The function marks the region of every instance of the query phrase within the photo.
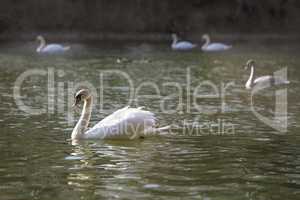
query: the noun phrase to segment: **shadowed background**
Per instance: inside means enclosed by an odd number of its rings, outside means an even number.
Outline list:
[[[296,35],[300,33],[300,1],[294,0],[194,0],[185,1],[181,0],[176,1],[172,0],[153,0],[149,1],[133,0],[122,1],[118,0],[90,0],[86,1],[82,0],[29,0],[25,1],[11,0],[2,0],[0,8],[0,38],[4,39],[12,39],[28,37],[40,33],[48,33],[66,35],[68,32],[70,40],[73,36],[75,40],[93,37],[100,39],[111,38],[111,39],[126,38],[137,38],[142,35],[149,35],[146,37],[156,39],[161,37],[162,35],[174,32],[178,33],[182,36],[191,35],[199,35],[205,32],[225,34],[253,34],[251,33],[284,35],[291,34]]]

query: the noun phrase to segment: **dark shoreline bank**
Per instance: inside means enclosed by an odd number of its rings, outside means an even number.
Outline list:
[[[211,34],[214,39],[222,36],[236,38],[253,38],[257,39],[265,37],[260,35],[267,35],[273,38],[297,38],[300,33],[300,1],[296,0],[203,0],[191,0],[187,1],[181,0],[165,0],[161,1],[155,0],[144,1],[136,0],[121,1],[119,0],[91,0],[87,1],[69,0],[32,0],[24,1],[2,0],[0,10],[0,40],[13,41],[34,39],[37,35],[42,34],[50,40],[63,40],[78,41],[97,40],[101,41],[106,40],[162,41],[170,39],[169,34],[176,33],[183,38],[191,40],[200,40],[202,34],[207,33]]]

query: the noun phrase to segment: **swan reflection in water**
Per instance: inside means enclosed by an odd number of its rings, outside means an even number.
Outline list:
[[[151,173],[157,166],[154,161],[159,152],[154,152],[153,149],[156,149],[158,144],[154,140],[158,140],[158,138],[152,138],[150,143],[146,140],[142,139],[138,140],[130,140],[125,142],[121,140],[74,140],[70,141],[72,146],[71,153],[64,158],[70,162],[69,173],[67,178],[68,180],[68,184],[79,190],[92,189],[101,192],[104,188],[110,190],[115,190],[121,187],[126,191],[131,189],[127,183],[136,182],[140,182],[144,185],[148,184],[145,178],[147,172]],[[145,163],[149,163],[146,166]]]

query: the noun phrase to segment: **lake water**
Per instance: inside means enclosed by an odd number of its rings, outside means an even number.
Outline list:
[[[1,93],[0,118],[0,200],[47,199],[143,199],[203,199],[208,200],[233,199],[299,199],[300,195],[300,89],[299,85],[300,69],[299,46],[295,43],[286,44],[280,43],[241,43],[228,52],[208,54],[195,51],[182,53],[170,51],[168,45],[124,43],[120,44],[99,44],[73,45],[73,51],[63,56],[37,56],[34,51],[35,43],[19,44],[1,44],[0,53],[0,89]],[[70,108],[76,83],[86,81],[96,89],[96,104],[92,113],[91,126],[115,110],[121,108],[129,103],[133,106],[142,106],[155,113],[161,126],[172,124],[172,132],[169,136],[123,141],[85,141],[74,143],[69,140],[72,129],[79,116]],[[251,107],[251,92],[244,89],[244,85],[249,75],[249,71],[245,71],[243,66],[249,58],[257,61],[257,75],[267,75],[286,67],[290,85],[266,89],[254,95],[254,107]],[[275,122],[284,125],[286,119],[288,131],[282,132],[262,121],[251,109],[270,119],[275,115],[276,95],[285,94],[286,99],[287,113],[283,121]],[[40,113],[36,115],[24,112],[20,106],[20,102]],[[25,72],[30,73],[20,85],[20,76]],[[20,97],[14,96],[14,88],[20,92]],[[214,96],[200,96],[200,95],[218,94]],[[284,100],[285,96],[279,96],[280,100]]]

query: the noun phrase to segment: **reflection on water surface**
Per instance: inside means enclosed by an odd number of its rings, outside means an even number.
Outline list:
[[[120,47],[76,46],[74,53],[59,57],[38,57],[23,45],[15,44],[2,48],[0,56],[1,73],[0,77],[1,103],[0,122],[1,126],[0,143],[1,154],[0,171],[0,194],[3,199],[82,199],[119,198],[167,199],[172,198],[199,199],[294,199],[299,195],[300,176],[299,137],[299,72],[298,67],[300,61],[296,53],[297,48],[292,45],[288,48],[279,44],[262,47],[255,46],[249,47],[240,46],[228,52],[219,54],[206,54],[196,51],[185,53],[170,52],[165,46],[149,45],[140,48],[133,45]],[[154,112],[162,125],[172,124],[177,126],[172,131],[176,134],[168,137],[131,141],[83,141],[75,144],[68,140],[78,115],[68,122],[68,82],[76,83],[87,80],[99,89],[99,74],[102,70],[118,70],[128,74],[136,87],[146,81],[155,83],[161,91],[162,98],[177,92],[176,88],[166,88],[164,82],[176,82],[183,88],[182,103],[183,109],[177,108],[179,99],[175,98],[165,101],[166,108],[172,111],[176,109],[175,113],[162,112],[160,105],[161,99],[142,96],[131,104],[143,106]],[[244,90],[244,84],[248,77],[242,66],[250,58],[257,60],[260,66],[257,70],[258,74],[265,75],[287,66],[289,79],[292,83],[288,87],[288,132],[283,134],[269,127],[256,118],[250,110],[249,92]],[[63,90],[55,94],[53,113],[36,116],[27,115],[16,106],[13,96],[13,85],[18,76],[28,69],[53,70],[56,81],[64,84]],[[112,75],[104,80],[105,89],[103,95],[103,111],[97,103],[92,114],[92,125],[108,114],[128,103],[129,84],[123,79]],[[224,108],[219,99],[204,98],[197,102],[205,112],[201,113],[194,109],[188,110],[188,104],[192,102],[186,94],[187,74],[188,70],[190,74],[190,82],[192,89],[201,81],[209,80],[219,86],[224,83],[234,82],[234,86],[229,88],[226,94]],[[22,88],[22,98],[27,105],[36,108],[48,108],[47,93],[47,79],[36,76],[26,79]],[[189,128],[195,121],[200,125],[215,125],[212,130],[218,130],[219,120],[234,127],[234,134],[202,134],[198,135]],[[273,91],[265,91],[255,97],[256,110],[267,116],[273,115]],[[140,91],[144,95],[155,94],[155,90],[149,86]],[[209,93],[209,88],[201,88],[201,94]],[[183,134],[188,129],[191,134]]]

